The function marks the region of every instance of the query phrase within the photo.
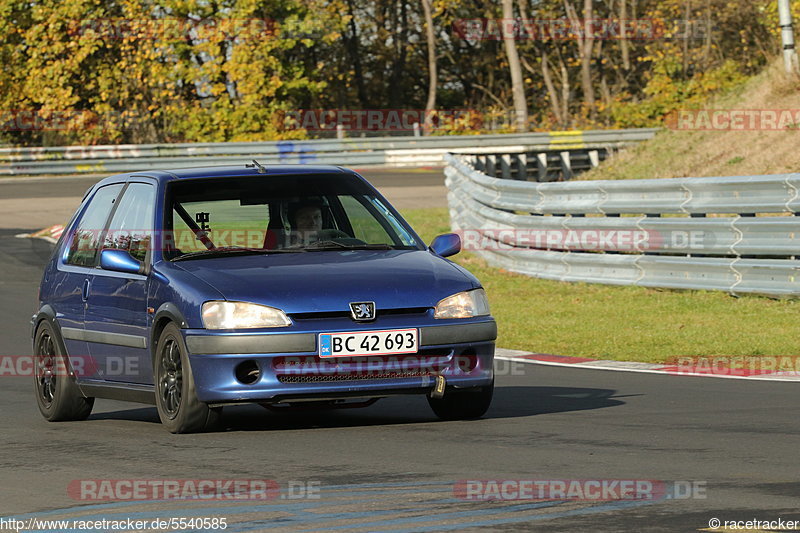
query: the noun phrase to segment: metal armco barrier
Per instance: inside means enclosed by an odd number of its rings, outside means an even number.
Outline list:
[[[720,290],[734,294],[755,293],[778,297],[800,297],[800,217],[800,174],[705,178],[691,178],[541,183],[491,177],[477,170],[479,157],[452,154],[445,156],[449,206],[452,228],[461,233],[465,249],[473,250],[495,266],[523,274],[554,280],[670,288]]]
[[[393,137],[261,142],[160,144],[21,148],[0,148],[0,175],[72,174],[85,172],[110,173],[152,169],[168,169],[192,166],[207,166],[245,163],[255,158],[264,164],[329,164],[349,166],[442,166],[444,154],[451,152],[484,153],[564,152],[594,150],[608,151],[653,138],[657,129],[632,129],[513,134],[413,137]]]

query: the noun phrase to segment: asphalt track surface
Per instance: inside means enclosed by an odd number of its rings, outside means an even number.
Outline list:
[[[104,175],[76,175],[52,177],[22,177],[0,178],[0,229],[27,228],[38,228],[66,222],[75,210],[86,191]],[[446,191],[442,169],[395,169],[367,168],[357,170],[374,185],[399,209],[446,207]]]
[[[800,520],[798,384],[669,376],[498,363],[495,401],[483,420],[459,422],[437,422],[423,397],[387,398],[368,408],[326,412],[273,413],[251,406],[227,407],[219,430],[201,435],[171,435],[161,427],[154,407],[98,399],[89,421],[72,423],[48,423],[37,413],[31,377],[1,377],[0,389],[0,518],[93,520],[226,517],[229,531],[454,531],[486,529],[498,531],[706,531],[710,520]],[[14,228],[6,213],[0,213],[0,271],[0,356],[31,354],[29,318],[34,309],[41,268],[51,252],[45,241],[15,238],[14,234],[35,229],[32,212]],[[458,497],[453,488],[459,480],[650,480],[654,483],[690,481],[705,490],[688,499],[656,497],[653,501],[564,499],[544,500],[469,501]],[[282,490],[274,499],[255,501],[98,501],[77,499],[67,491],[71,483],[88,479],[168,480],[173,479],[274,480]],[[58,179],[44,187],[37,181],[0,183],[0,198],[61,198],[88,183],[83,177],[62,191]],[[313,489],[315,498],[297,498],[301,482]],[[10,528],[0,520],[0,531]]]

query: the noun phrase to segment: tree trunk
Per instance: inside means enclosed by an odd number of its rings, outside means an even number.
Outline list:
[[[595,97],[592,81],[591,65],[594,41],[594,34],[590,31],[585,31],[581,53],[581,82],[584,95],[584,101],[589,109],[590,117],[594,118],[596,114]],[[590,30],[590,22],[593,17],[593,0],[584,0],[583,19],[583,25],[586,30]]]
[[[510,26],[507,22],[514,18],[513,11],[513,0],[502,0],[503,19],[507,23],[503,24],[503,38],[505,50],[509,64],[509,68],[512,85],[512,91],[515,114],[515,119],[516,131],[523,132],[528,131],[528,115],[521,66],[515,39],[515,35],[511,32],[506,31],[507,27]]]
[[[621,52],[624,70],[629,72],[630,68],[629,45],[624,29],[627,25],[627,0],[620,0],[620,25],[622,33],[620,43]]]
[[[571,122],[569,114],[570,90],[570,86],[569,73],[565,63],[562,57],[559,56],[561,77],[562,93],[562,116],[564,120],[564,126],[569,127]]]
[[[683,73],[684,79],[688,79],[689,61],[689,40],[687,35],[684,34],[682,51],[683,69]],[[692,11],[691,0],[687,0],[685,6],[684,23],[687,28],[690,23]]]
[[[345,40],[349,56],[353,62],[354,74],[356,84],[358,100],[362,109],[368,108],[368,98],[361,62],[361,53],[359,49],[359,40],[355,21],[356,19],[352,0],[348,0],[348,10],[351,17],[348,25],[352,35],[346,37]]]
[[[549,96],[553,113],[558,124],[563,127],[566,121],[561,112],[559,100],[552,78],[549,67],[549,58],[547,52],[542,51],[541,60],[541,67],[543,79]]]
[[[425,108],[424,125],[424,130],[427,135],[432,127],[432,113],[435,107],[437,90],[437,63],[435,45],[435,38],[432,11],[431,0],[421,0],[423,8],[426,28],[429,80],[428,94]]]
[[[401,107],[403,100],[403,80],[406,75],[406,63],[408,35],[408,25],[407,16],[408,4],[404,0],[399,3],[400,9],[400,17],[398,22],[395,16],[397,13],[393,6],[390,22],[393,34],[392,39],[394,42],[394,54],[392,68],[389,85],[389,107],[395,109]]]

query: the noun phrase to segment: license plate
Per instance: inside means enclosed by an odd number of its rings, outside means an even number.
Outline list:
[[[401,354],[416,353],[418,348],[418,331],[415,327],[410,329],[402,329],[371,331],[324,333],[319,334],[319,357],[343,357],[356,356]]]

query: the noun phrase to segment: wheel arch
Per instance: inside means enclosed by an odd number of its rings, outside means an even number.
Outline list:
[[[158,341],[163,331],[169,323],[175,323],[181,329],[186,329],[188,324],[178,307],[172,303],[163,303],[156,312],[153,319],[153,325],[151,329],[150,343],[151,349],[151,362],[154,363],[158,347]]]
[[[37,334],[42,324],[46,322],[51,329],[61,355],[60,356],[62,360],[69,372],[70,379],[77,384],[81,393],[84,397],[88,397],[80,388],[75,370],[61,332],[60,326],[56,318],[56,312],[49,304],[43,306],[32,319],[32,352],[35,357],[36,353]]]
[[[41,307],[38,312],[34,315],[32,322],[32,348],[35,353],[36,347],[36,335],[42,323],[46,321],[51,326],[60,350],[64,357],[69,361],[69,356],[62,335],[60,327],[56,318],[56,311],[48,304]]]

